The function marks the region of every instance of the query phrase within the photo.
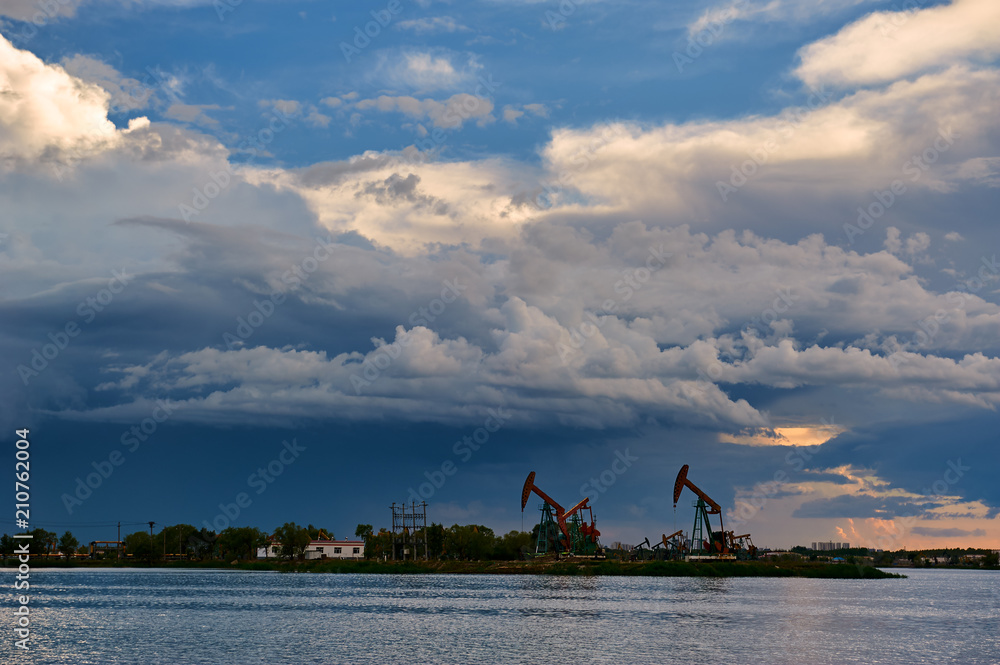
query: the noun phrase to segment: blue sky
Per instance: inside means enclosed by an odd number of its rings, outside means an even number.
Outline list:
[[[831,539],[879,547],[998,546],[996,407],[1000,400],[1000,309],[995,221],[1000,181],[998,11],[991,2],[742,1],[694,6],[670,2],[384,2],[145,0],[15,1],[0,10],[0,422],[4,441],[20,426],[32,429],[35,521],[89,539],[109,538],[108,522],[211,523],[241,490],[254,498],[232,522],[272,528],[287,520],[327,525],[344,537],[360,522],[386,525],[387,507],[456,466],[438,487],[424,486],[432,520],[520,528],[519,487],[530,470],[544,490],[570,504],[591,495],[604,539],[634,542],[690,525],[688,501],[673,509],[669,490],[681,464],[691,465],[691,479],[726,506],[728,522],[774,548]],[[282,473],[261,486],[252,475],[272,462]]]

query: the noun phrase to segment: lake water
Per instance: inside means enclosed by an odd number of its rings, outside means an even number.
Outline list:
[[[263,572],[150,570],[39,570],[32,571],[32,640],[29,654],[13,648],[12,625],[13,593],[6,587],[0,663],[72,664],[373,663],[687,663],[732,665],[737,663],[1000,664],[1000,572],[964,570],[906,570],[907,580],[823,580],[772,578],[735,579],[434,575],[417,576],[286,574]]]

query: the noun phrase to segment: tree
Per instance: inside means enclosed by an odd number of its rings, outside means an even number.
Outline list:
[[[281,556],[285,558],[303,558],[305,551],[309,544],[311,537],[308,529],[298,525],[293,522],[289,522],[277,528],[273,534],[275,538],[281,545]]]
[[[46,552],[54,554],[57,552],[58,540],[58,534],[55,532],[50,532],[38,529],[37,531],[41,531],[45,534]]]
[[[373,529],[372,525],[368,524],[358,524],[355,533],[355,537],[359,538],[365,541],[366,545],[373,534]]]
[[[382,527],[377,534],[370,535],[368,541],[366,541],[365,554],[366,558],[383,559],[392,558],[393,538],[392,533]]]
[[[445,530],[442,524],[432,523],[427,530],[427,540],[429,556],[434,558],[438,558],[442,556],[444,548]]]
[[[522,553],[530,551],[533,543],[531,533],[512,530],[497,541],[494,553],[494,558],[502,560],[519,560],[524,558]]]
[[[983,565],[987,567],[995,567],[1000,565],[1000,553],[995,551],[991,551],[986,554],[983,561]]]
[[[164,527],[154,537],[154,541],[160,543],[161,552],[165,547],[166,554],[181,555],[187,555],[191,549],[190,542],[192,536],[200,532],[197,528],[189,524],[182,523]]]
[[[80,544],[78,540],[73,536],[71,532],[67,530],[58,541],[58,550],[64,555],[68,561]]]
[[[127,555],[131,555],[132,559],[142,559],[151,560],[153,555],[153,549],[149,533],[148,531],[137,531],[126,536],[123,540],[125,551]]]
[[[200,531],[193,532],[188,536],[186,549],[192,557],[198,560],[214,558],[217,552],[217,537],[214,531],[209,530],[203,527]]]
[[[3,534],[0,538],[0,555],[7,556],[13,555],[15,550],[15,539],[11,536],[7,534]]]
[[[30,532],[32,537],[29,541],[29,554],[33,556],[48,553],[58,542],[58,537],[56,533],[47,531],[41,528],[37,528]]]
[[[270,535],[264,531],[255,527],[254,526],[255,537],[252,545],[253,557],[256,558],[257,552],[260,548],[267,548],[270,544]]]
[[[228,559],[233,556],[240,559],[256,559],[257,549],[267,545],[268,541],[267,534],[255,527],[230,527],[219,533],[217,541],[220,553],[224,558]]]
[[[482,525],[472,525],[460,526],[455,524],[444,533],[444,548],[447,554],[455,558],[471,560],[483,560],[491,558],[493,554],[495,537],[492,530]]]

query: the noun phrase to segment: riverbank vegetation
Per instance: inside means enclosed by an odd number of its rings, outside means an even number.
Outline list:
[[[156,562],[153,567],[170,569],[220,569],[292,573],[365,574],[503,574],[587,576],[736,577],[795,577],[841,579],[878,579],[904,577],[869,566],[852,565],[847,563],[738,561],[694,562],[668,561],[626,562],[577,558],[560,559],[551,558],[531,561],[467,561],[447,560],[425,561],[329,560],[270,560],[221,562],[217,560]],[[150,564],[133,560],[78,560],[69,562],[53,559],[34,562],[32,567],[87,568],[149,568]]]
[[[123,558],[115,550],[99,550],[80,545],[68,530],[62,536],[36,528],[29,543],[32,567],[55,566],[227,568],[300,572],[557,574],[562,575],[644,575],[717,577],[728,576],[777,576],[871,578],[887,576],[877,569],[892,567],[920,567],[1000,569],[996,551],[969,549],[876,552],[863,548],[817,552],[802,547],[780,556],[754,561],[722,561],[691,563],[674,561],[629,561],[628,551],[609,551],[607,560],[572,558],[559,560],[530,558],[537,534],[515,530],[499,537],[486,525],[428,525],[426,537],[428,561],[392,562],[392,534],[383,528],[377,532],[368,524],[358,524],[354,537],[365,542],[365,559],[360,561],[328,560],[304,560],[305,550],[313,539],[334,539],[333,531],[310,525],[304,527],[289,522],[269,533],[254,527],[228,527],[219,533],[185,524],[162,527],[158,532],[138,531],[125,536]],[[0,558],[5,566],[17,565],[13,555],[16,541],[7,534],[0,537]],[[258,549],[280,542],[279,559],[257,560]],[[424,554],[422,543],[415,548],[418,556]],[[411,534],[419,543],[422,533]]]

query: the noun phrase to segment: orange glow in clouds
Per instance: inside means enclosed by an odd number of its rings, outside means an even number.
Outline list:
[[[846,428],[836,425],[819,424],[793,427],[776,427],[770,430],[762,429],[739,435],[719,434],[719,441],[743,445],[764,446],[809,446],[820,445],[844,432]]]

